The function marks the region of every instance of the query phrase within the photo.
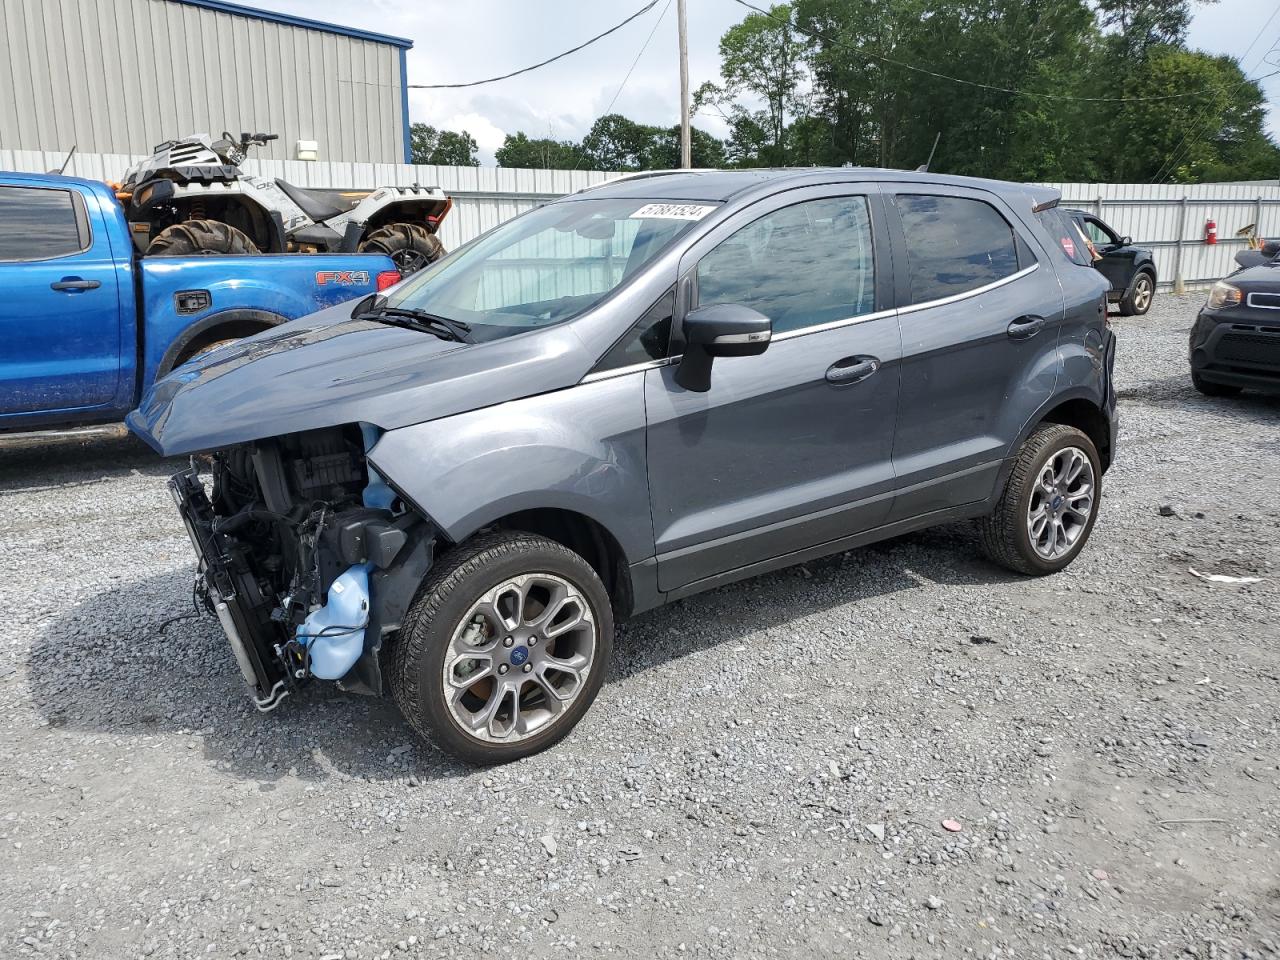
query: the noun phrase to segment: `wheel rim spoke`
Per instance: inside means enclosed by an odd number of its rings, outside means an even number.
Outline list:
[[[509,743],[541,732],[564,716],[585,686],[594,664],[598,632],[591,607],[581,590],[562,577],[547,573],[531,573],[505,580],[480,596],[455,630],[445,660],[445,697],[448,708],[462,730],[480,741]]]
[[[1096,485],[1093,462],[1081,448],[1069,447],[1055,452],[1045,463],[1038,476],[1029,500],[1026,518],[1028,538],[1035,553],[1045,560],[1057,560],[1068,554],[1075,548],[1087,528],[1096,504]]]

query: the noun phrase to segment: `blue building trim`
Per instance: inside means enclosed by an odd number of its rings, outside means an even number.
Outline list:
[[[402,47],[399,51],[399,59],[401,79],[401,105],[402,115],[404,164],[412,164],[411,132],[408,103],[407,65],[406,48]]]
[[[404,50],[412,48],[412,40],[350,28],[286,14],[243,6],[223,0],[172,0],[176,2],[239,16],[334,34],[394,46],[400,48],[402,66],[404,62]],[[407,131],[407,90],[405,96],[405,122]],[[406,151],[408,142],[406,136]]]

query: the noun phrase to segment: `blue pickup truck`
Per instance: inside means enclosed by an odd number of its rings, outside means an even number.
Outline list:
[[[243,257],[137,258],[124,214],[110,188],[104,183],[58,176],[0,172],[0,432],[121,420],[153,382],[184,361],[219,344],[387,287],[401,278],[388,257],[369,254],[284,255]]]

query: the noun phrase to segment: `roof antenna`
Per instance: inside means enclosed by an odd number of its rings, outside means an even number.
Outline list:
[[[63,175],[70,163],[76,151],[78,144],[73,144],[73,145],[62,165],[57,171],[57,175]]]
[[[939,131],[936,136],[927,160],[924,164],[916,168],[916,172],[924,173],[928,172],[938,144],[940,140],[941,132]]]

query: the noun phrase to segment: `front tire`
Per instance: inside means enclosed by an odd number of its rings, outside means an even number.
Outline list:
[[[1145,315],[1148,311],[1154,298],[1155,284],[1153,277],[1148,272],[1143,271],[1136,276],[1130,288],[1120,302],[1119,313],[1124,316],[1138,316]]]
[[[1241,393],[1243,388],[1233,385],[1215,383],[1205,379],[1193,370],[1191,377],[1193,385],[1198,392],[1209,397],[1228,397],[1235,396]]]
[[[223,222],[211,220],[190,220],[169,227],[159,233],[147,248],[146,255],[151,256],[250,255],[257,255],[261,252],[253,241],[239,229]]]
[[[1102,470],[1096,448],[1088,436],[1076,428],[1059,424],[1042,424],[1024,441],[994,512],[979,521],[980,545],[989,559],[1015,572],[1035,576],[1057,573],[1071,563],[1084,547],[1096,519],[1100,502]]]
[[[445,255],[445,249],[438,237],[416,223],[393,223],[374,230],[359,245],[359,252],[384,254],[390,257],[402,276],[407,276],[435,262]]]
[[[442,556],[422,585],[393,644],[391,684],[394,699],[411,728],[462,761],[482,766],[508,762],[542,751],[564,738],[584,715],[598,693],[611,656],[614,625],[609,597],[596,571],[578,554],[549,539],[521,532],[500,531],[480,536]]]

